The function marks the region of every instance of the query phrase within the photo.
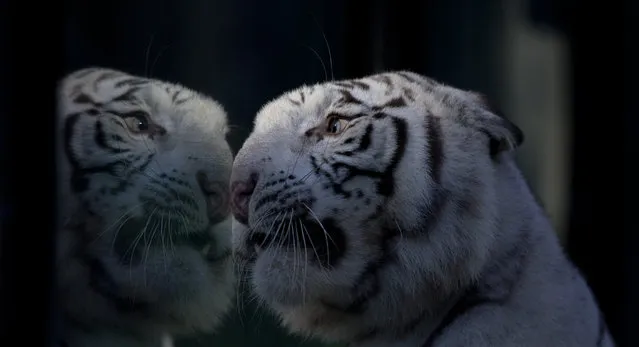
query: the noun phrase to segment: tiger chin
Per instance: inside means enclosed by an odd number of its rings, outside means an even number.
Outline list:
[[[544,211],[536,201],[513,159],[516,148],[524,141],[522,131],[491,108],[482,95],[448,86],[411,72],[397,71],[360,78],[299,87],[268,103],[258,112],[252,132],[236,155],[231,180],[231,204],[234,216],[233,231],[233,255],[248,271],[247,281],[260,301],[270,308],[293,333],[361,347],[368,346],[614,346],[613,342],[592,292],[577,268],[566,257]]]
[[[105,68],[86,68],[64,76],[58,87],[58,124],[57,149],[59,205],[58,212],[60,219],[57,254],[57,297],[64,321],[58,344],[66,347],[103,346],[160,346],[177,336],[214,331],[233,302],[235,280],[231,254],[231,221],[228,186],[233,158],[226,137],[228,130],[226,113],[220,104],[206,96],[179,85]]]

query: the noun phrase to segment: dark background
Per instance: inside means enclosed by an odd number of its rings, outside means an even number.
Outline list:
[[[639,271],[637,221],[630,219],[631,193],[629,158],[637,158],[638,121],[631,105],[635,56],[631,43],[637,28],[629,27],[637,6],[629,0],[624,8],[613,2],[598,2],[517,0],[518,16],[506,10],[508,1],[455,0],[403,1],[336,1],[190,0],[172,1],[149,0],[67,1],[48,9],[24,2],[0,2],[0,74],[1,187],[0,290],[2,342],[17,336],[23,345],[43,344],[45,332],[52,332],[50,296],[53,212],[53,114],[55,81],[69,71],[95,64],[180,83],[214,97],[224,105],[235,128],[229,140],[236,151],[252,127],[252,118],[263,103],[300,84],[361,76],[382,70],[409,69],[460,87],[481,91],[512,112],[506,115],[521,125],[532,143],[546,143],[546,129],[555,129],[557,119],[530,116],[525,103],[512,103],[513,74],[523,76],[516,85],[541,83],[541,89],[553,87],[521,69],[546,66],[546,60],[529,59],[526,66],[515,62],[538,51],[513,54],[513,42],[524,52],[527,45],[513,30],[523,27],[564,42],[565,53],[560,73],[565,76],[562,115],[569,134],[555,149],[568,155],[553,162],[566,165],[564,180],[554,184],[565,188],[566,207],[557,218],[566,220],[559,232],[570,256],[583,271],[597,296],[612,333],[620,346],[637,346]],[[235,316],[216,341],[224,346],[271,346],[296,345],[300,342],[285,335],[263,311],[243,321]],[[542,167],[554,150],[538,150],[530,144],[520,162],[534,189],[549,206],[556,206],[543,193],[548,180],[541,178]],[[208,336],[190,342],[190,346],[210,345]],[[543,96],[530,99],[545,103]]]

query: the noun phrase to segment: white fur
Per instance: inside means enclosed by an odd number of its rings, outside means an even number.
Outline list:
[[[180,85],[131,75],[111,69],[93,68],[77,71],[65,77],[59,85],[58,143],[57,147],[60,228],[57,269],[59,298],[66,319],[63,335],[70,347],[94,346],[103,339],[108,346],[125,345],[129,341],[136,346],[159,346],[162,336],[213,330],[229,308],[233,297],[234,277],[231,257],[207,262],[205,255],[220,256],[230,249],[230,218],[227,203],[232,154],[225,137],[228,131],[226,112],[217,102]],[[110,301],[91,287],[92,271],[83,258],[84,254],[101,262],[120,296],[149,304],[149,312],[119,312]],[[72,116],[78,119],[70,137],[72,155],[83,169],[119,162],[112,172],[87,173],[86,189],[79,192],[72,189],[72,162],[66,150],[65,127]],[[164,129],[164,133],[135,133],[116,115],[133,111],[146,111],[151,123]],[[105,130],[111,148],[125,149],[127,153],[110,153],[97,146],[97,124]],[[180,238],[198,233],[208,240],[199,245],[179,243]],[[210,190],[216,193],[207,198],[198,182],[197,172],[206,175]],[[97,107],[76,98],[84,94],[103,105]],[[133,88],[138,88],[124,101],[114,99]],[[117,85],[133,78],[139,85]],[[86,114],[91,108],[100,110],[96,115]],[[118,243],[126,235],[129,239],[122,244]],[[217,214],[207,214],[207,206]],[[123,165],[121,159],[134,159]],[[154,156],[143,166],[148,155]],[[133,261],[134,249],[139,259]]]
[[[255,120],[253,131],[235,158],[231,182],[247,182],[252,174],[260,177],[249,203],[248,227],[236,220],[233,225],[233,246],[236,256],[250,268],[250,282],[257,296],[280,317],[291,332],[359,346],[422,346],[457,301],[471,297],[464,290],[473,287],[491,303],[476,306],[450,323],[433,344],[441,346],[594,346],[600,325],[597,304],[583,278],[564,255],[547,218],[531,194],[512,158],[512,150],[519,145],[515,127],[492,112],[478,94],[453,88],[409,72],[382,74],[350,81],[304,86],[286,93],[263,106]],[[338,265],[325,269],[313,263],[313,247],[275,246],[253,248],[247,243],[253,233],[291,233],[299,240],[305,231],[289,213],[309,197],[316,198],[311,207],[316,219],[333,218],[346,236],[346,251]],[[372,171],[387,168],[399,142],[392,118],[405,122],[408,134],[404,154],[394,170],[394,193],[388,198],[375,193],[377,179],[359,176],[342,185],[345,191],[362,191],[372,202],[367,206],[353,196],[346,198],[323,186],[328,180],[313,170],[310,156],[327,158],[321,168],[329,169],[330,163],[341,162]],[[343,124],[345,130],[336,135],[324,133],[321,139],[306,135],[309,130],[325,129],[330,113],[369,115]],[[439,182],[435,181],[430,153],[437,150],[425,128],[427,122],[440,123],[442,167]],[[367,151],[349,157],[339,156],[338,151],[352,150],[346,138],[362,136],[368,124],[373,124],[373,133]],[[380,289],[358,313],[332,308],[353,303],[357,294]],[[376,275],[352,289],[365,267],[376,260],[384,263]],[[400,97],[406,105],[381,107],[386,117],[372,121],[376,107]],[[392,229],[394,235],[387,243],[390,259],[384,258],[379,240],[384,230]],[[280,189],[279,197],[264,207],[257,208],[258,200]],[[489,153],[489,137],[500,143],[500,150],[493,158]],[[361,103],[340,103],[345,89]],[[292,188],[288,176],[303,177],[302,184]],[[605,332],[603,345],[613,346],[612,338]],[[293,191],[284,206],[278,199]],[[427,212],[434,214],[430,219],[423,219]],[[334,173],[337,179],[347,171]],[[362,338],[374,329],[375,334]]]

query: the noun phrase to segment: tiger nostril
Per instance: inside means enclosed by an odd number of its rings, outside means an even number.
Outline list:
[[[258,174],[252,174],[247,181],[235,181],[231,183],[231,210],[237,220],[244,224],[248,224],[248,207],[250,199],[255,189],[258,179]]]

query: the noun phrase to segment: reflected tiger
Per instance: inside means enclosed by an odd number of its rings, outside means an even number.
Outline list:
[[[88,68],[73,72],[61,80],[58,92],[58,145],[57,150],[60,229],[58,238],[57,289],[64,322],[59,344],[70,347],[97,346],[159,346],[177,335],[212,331],[230,307],[235,290],[230,245],[231,219],[228,200],[228,181],[231,173],[232,153],[226,139],[228,131],[227,116],[221,105],[210,98],[180,85],[105,68]]]

